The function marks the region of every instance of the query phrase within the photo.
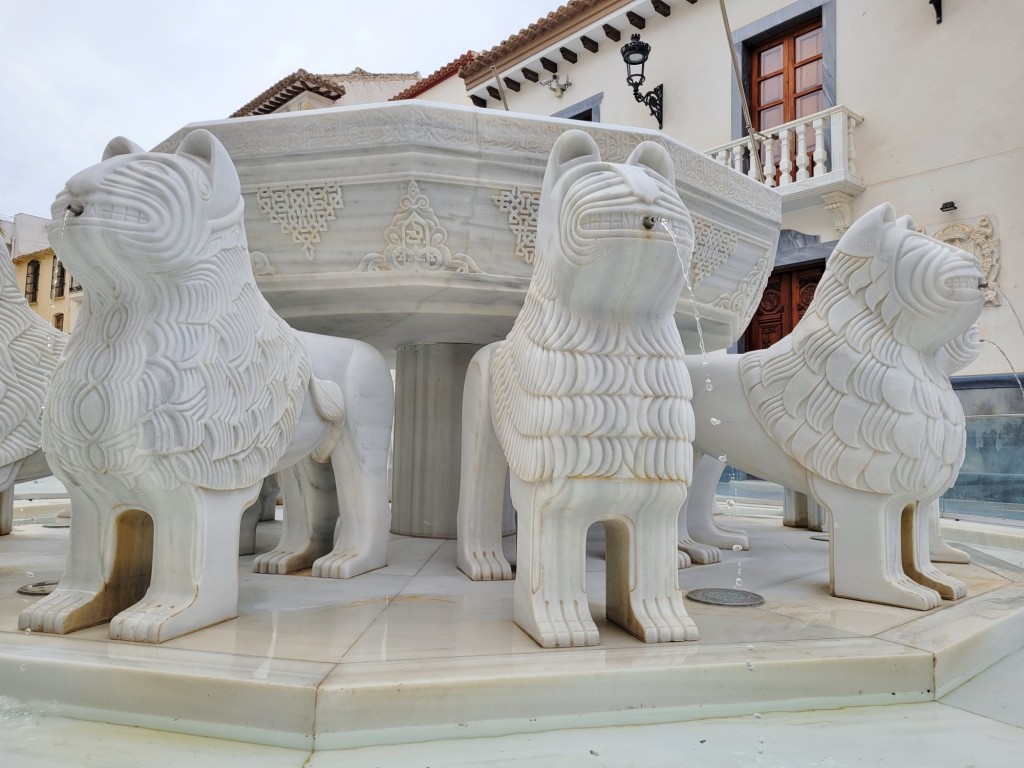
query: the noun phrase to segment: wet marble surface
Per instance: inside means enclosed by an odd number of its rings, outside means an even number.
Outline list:
[[[927,613],[834,598],[827,591],[828,548],[805,531],[783,528],[778,518],[732,518],[751,534],[751,552],[724,552],[722,563],[679,570],[681,588],[733,587],[741,562],[743,587],[766,597],[759,608],[728,608],[685,602],[702,635],[699,642],[648,646],[603,620],[604,580],[600,528],[594,530],[588,549],[587,590],[603,643],[595,648],[543,650],[512,623],[512,582],[473,583],[456,571],[454,542],[392,536],[387,567],[347,581],[251,574],[251,557],[240,558],[239,618],[154,646],[109,641],[103,625],[60,637],[18,632],[16,615],[32,598],[15,594],[18,586],[60,576],[68,531],[22,522],[0,542],[0,693],[12,708],[23,704],[45,731],[51,715],[77,718],[69,733],[88,732],[88,719],[270,745],[263,765],[290,765],[291,755],[271,748],[346,750],[353,758],[389,744],[457,739],[498,740],[523,759],[542,760],[546,731],[596,727],[603,734],[628,726],[661,728],[668,745],[711,718],[738,718],[736,727],[748,730],[754,711],[793,731],[793,749],[800,741],[798,724],[837,715],[799,712],[856,706],[839,724],[884,703],[894,722],[902,709],[925,714],[922,728],[944,730],[944,718],[975,718],[988,738],[1021,745],[1018,723],[1007,711],[1024,709],[1016,688],[985,710],[970,687],[992,666],[1024,644],[1024,570],[988,550],[972,565],[947,567],[970,586],[968,599]],[[260,524],[257,550],[264,551],[275,544],[280,522]],[[440,746],[428,765],[475,764]],[[247,746],[222,746],[225,766],[250,754]],[[932,701],[948,691],[959,698],[954,715]],[[831,765],[825,762],[786,763],[783,749],[767,765]],[[311,766],[331,766],[330,752],[318,751]],[[609,755],[620,740],[609,736]]]

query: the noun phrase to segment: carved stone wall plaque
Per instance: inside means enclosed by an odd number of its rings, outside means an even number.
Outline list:
[[[1002,302],[997,282],[1000,265],[1000,244],[996,217],[990,215],[985,215],[980,217],[921,227],[918,231],[966,251],[975,257],[984,276],[982,281],[989,284],[983,289],[985,296],[985,306],[1000,306]]]

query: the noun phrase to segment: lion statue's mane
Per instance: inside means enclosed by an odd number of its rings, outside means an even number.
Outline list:
[[[625,214],[636,191],[622,173],[598,157],[572,171],[586,177],[566,200],[551,199],[539,218],[536,263],[524,304],[505,343],[496,351],[493,366],[495,426],[512,470],[523,480],[533,482],[560,477],[618,477],[688,481],[692,473],[692,414],[688,405],[693,389],[683,361],[683,346],[674,319],[675,297],[663,292],[660,306],[648,306],[646,289],[619,291],[615,300],[597,301],[587,293],[579,300],[576,283],[579,271],[604,268],[591,263],[612,256],[589,253],[595,247],[585,232],[642,231],[639,214]],[[686,254],[693,250],[694,232],[691,216],[663,176],[647,176],[663,220],[670,223],[676,241]],[[626,162],[641,167],[655,152],[649,149]],[[582,265],[582,270],[565,270],[565,263]],[[615,286],[603,286],[610,297]]]
[[[859,218],[838,242],[808,310],[791,334],[767,349],[737,355],[713,355],[706,369],[698,358],[687,358],[691,371],[706,371],[714,383],[713,392],[696,391],[693,403],[698,426],[694,449],[711,456],[722,456],[731,466],[811,496],[830,512],[831,586],[835,595],[919,609],[934,608],[942,597],[953,599],[966,595],[966,585],[939,572],[929,559],[927,515],[919,513],[953,484],[965,452],[964,412],[949,380],[950,367],[970,355],[971,329],[985,300],[978,284],[982,275],[972,255],[915,231],[909,217],[898,218],[887,203]]]
[[[948,363],[939,357],[950,339],[935,335],[936,328],[954,317],[959,301],[940,294],[935,288],[949,280],[961,280],[967,258],[951,258],[952,247],[917,233],[883,209],[884,242],[876,253],[858,253],[856,238],[840,241],[805,316],[793,333],[768,349],[742,356],[741,371],[751,407],[759,422],[783,450],[815,474],[843,486],[878,493],[892,493],[904,488],[926,493],[952,485],[964,456],[964,414],[949,381]],[[954,326],[957,340],[964,329]]]
[[[10,256],[5,243],[0,242],[0,466],[5,466],[24,458],[40,448],[42,405],[55,367],[69,337],[49,325],[30,308],[18,285]]]
[[[669,152],[654,142],[641,142],[623,164],[602,160],[596,142],[585,132],[569,129],[556,140],[545,172],[538,217],[537,259],[524,304],[506,340],[481,349],[469,366],[463,404],[463,446],[458,529],[458,566],[473,579],[511,578],[511,569],[500,548],[504,468],[509,467],[511,496],[519,516],[514,621],[544,647],[599,643],[582,579],[587,531],[594,522],[604,522],[608,535],[607,618],[647,642],[697,640],[697,629],[685,611],[676,573],[675,524],[692,476],[692,388],[675,316],[695,242],[692,220],[675,187],[675,171]]]
[[[43,423],[43,447],[64,472],[111,474],[131,483],[142,477],[162,490],[187,484],[219,490],[258,482],[270,472],[287,447],[311,377],[309,354],[285,322],[271,309],[253,281],[242,218],[243,204],[236,174],[216,166],[231,161],[212,152],[206,136],[194,131],[174,154],[144,154],[138,146],[112,147],[102,162],[71,182],[91,186],[93,199],[109,198],[120,212],[68,229],[62,253],[71,270],[87,285],[75,333],[55,374]],[[93,239],[102,240],[102,247],[90,247]]]

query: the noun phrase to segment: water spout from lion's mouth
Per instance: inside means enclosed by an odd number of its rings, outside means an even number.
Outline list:
[[[84,211],[84,206],[79,203],[71,203],[66,206],[66,211],[71,213],[73,216],[77,217],[81,215]]]
[[[644,216],[641,221],[642,225],[645,230],[653,230],[654,228],[662,219],[658,217],[648,216]]]

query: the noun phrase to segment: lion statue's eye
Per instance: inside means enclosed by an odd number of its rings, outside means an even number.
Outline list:
[[[191,177],[195,189],[201,200],[205,202],[209,200],[212,194],[212,187],[209,179],[200,169],[194,166],[188,166],[188,172]]]

